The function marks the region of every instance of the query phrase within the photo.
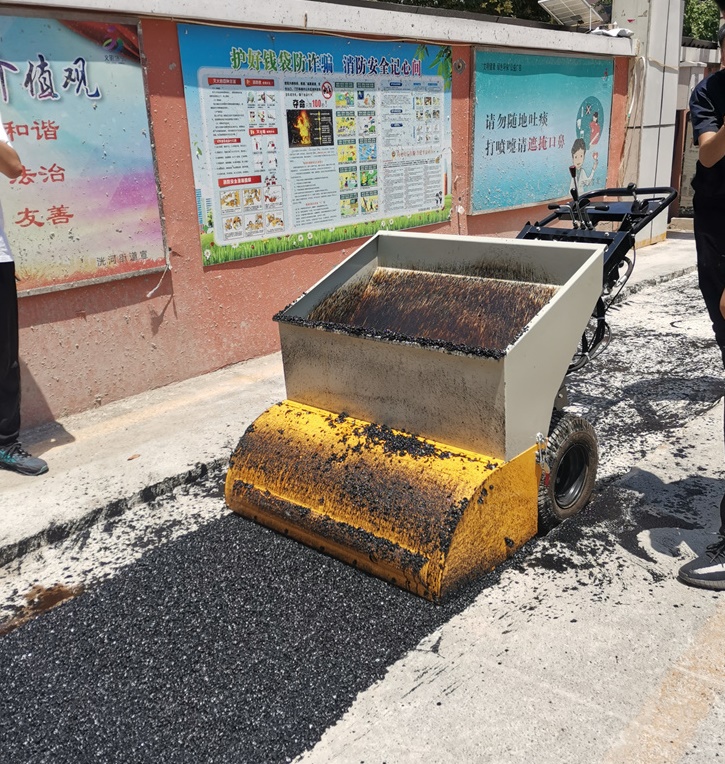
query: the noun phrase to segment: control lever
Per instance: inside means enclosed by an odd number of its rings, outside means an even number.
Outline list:
[[[586,209],[590,201],[587,197],[579,201],[579,212],[583,222],[584,226],[589,230],[594,230],[594,225],[591,220]]]

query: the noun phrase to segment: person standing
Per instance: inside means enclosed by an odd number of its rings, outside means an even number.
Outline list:
[[[698,148],[698,160],[692,184],[693,190],[694,225],[699,285],[712,323],[716,341],[720,349],[725,367],[725,235],[721,224],[725,211],[725,54],[723,50],[724,26],[718,35],[720,46],[721,69],[703,80],[694,88],[690,100],[690,114],[694,140]],[[720,504],[721,525],[717,540],[706,548],[705,552],[679,569],[678,576],[685,583],[702,588],[721,590],[725,589],[725,495]],[[725,20],[725,0],[715,0],[721,12],[721,17]]]
[[[32,456],[23,449],[19,441],[20,419],[20,385],[18,312],[15,268],[11,250],[5,232],[2,210],[0,205],[0,467],[27,475],[39,475],[48,471],[48,464],[43,460]],[[19,177],[23,171],[21,160],[9,141],[0,118],[0,172],[11,179]]]

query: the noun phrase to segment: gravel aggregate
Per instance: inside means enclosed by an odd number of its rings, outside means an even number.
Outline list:
[[[383,676],[387,667],[468,602],[465,594],[439,608],[236,516],[226,516],[151,552],[104,584],[45,614],[0,640],[0,760],[16,762],[253,762],[287,761],[312,744],[352,701],[358,692]]]

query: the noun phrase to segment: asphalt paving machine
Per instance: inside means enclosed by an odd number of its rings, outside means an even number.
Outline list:
[[[605,314],[634,268],[635,236],[676,198],[672,188],[609,188],[578,195],[575,183],[570,202],[553,204],[548,218],[525,226],[516,239],[381,231],[274,318],[279,325],[287,398],[264,412],[249,426],[230,459],[225,488],[227,505],[234,511],[428,599],[436,600],[508,558],[539,531],[577,513],[589,500],[596,478],[598,451],[595,429],[584,418],[566,412],[566,378],[605,349],[610,337]]]

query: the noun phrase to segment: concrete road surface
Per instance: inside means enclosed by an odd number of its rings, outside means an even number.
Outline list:
[[[692,273],[638,292],[609,314],[614,336],[607,352],[571,380],[571,407],[594,423],[600,442],[600,476],[592,502],[580,516],[526,545],[510,562],[439,608],[226,512],[219,488],[222,470],[68,538],[23,556],[0,570],[0,600],[11,615],[31,586],[68,591],[70,600],[0,637],[0,762],[384,762],[657,762],[712,762],[725,757],[724,595],[689,588],[675,580],[678,566],[709,542],[718,526],[717,507],[723,491],[722,368]]]

